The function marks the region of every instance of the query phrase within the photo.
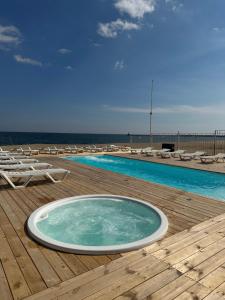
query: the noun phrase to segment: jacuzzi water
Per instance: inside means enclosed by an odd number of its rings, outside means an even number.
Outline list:
[[[130,176],[151,182],[169,186],[175,188],[220,200],[225,200],[225,174],[213,172],[204,171],[182,167],[178,167],[164,164],[148,162],[134,159],[130,159],[106,155],[93,156],[74,156],[64,158],[72,161],[99,168]]]
[[[28,230],[34,238],[50,247],[71,252],[84,253],[112,253],[136,249],[148,244],[160,238],[167,231],[167,220],[162,212],[148,203],[138,200],[119,196],[97,195],[91,196],[84,196],[65,199],[48,204],[35,211],[28,220]]]

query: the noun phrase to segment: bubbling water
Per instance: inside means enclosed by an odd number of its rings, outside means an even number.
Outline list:
[[[161,223],[161,218],[155,210],[143,204],[133,201],[109,199],[99,199],[95,198],[90,200],[82,200],[63,205],[48,212],[48,217],[44,219],[40,219],[37,224],[38,229],[44,234],[55,240],[66,243],[89,246],[116,245],[133,242],[144,238],[155,232],[159,227]]]

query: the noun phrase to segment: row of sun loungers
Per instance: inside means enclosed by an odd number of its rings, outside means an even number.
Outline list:
[[[17,152],[12,154],[18,154],[28,156],[37,155],[39,154],[56,155],[67,153],[72,154],[76,154],[86,152],[92,153],[105,152],[129,151],[132,147],[124,146],[109,145],[107,146],[101,147],[94,145],[86,146],[82,147],[78,147],[76,145],[72,146],[67,146],[63,148],[59,148],[55,146],[47,147],[40,149],[31,149],[31,147],[25,147],[27,148],[21,147],[15,150]],[[4,154],[10,153],[8,152],[10,151],[6,151],[1,148],[0,149],[0,156]]]
[[[38,162],[38,160],[28,158],[27,156],[16,153],[5,152],[1,151],[0,156],[0,177],[8,183],[12,187],[15,189],[27,187],[26,186],[30,183],[33,178],[38,178],[43,177],[49,180],[54,183],[62,181],[70,172],[67,170],[59,168],[53,168],[52,164]]]
[[[221,162],[225,162],[225,154],[223,153],[217,153],[219,154],[208,156],[201,156],[200,158],[202,163],[208,163]]]
[[[200,159],[201,156],[205,155],[205,152],[201,151],[197,151],[193,153],[188,153],[180,154],[180,160],[185,161],[189,161],[193,159]]]
[[[163,149],[157,150],[150,148],[152,147],[146,147],[148,148],[140,149],[131,149],[130,152],[132,154],[143,154],[150,157],[156,156],[160,157],[164,159],[169,158],[178,158],[182,161],[200,160],[203,164],[204,163],[225,162],[225,153],[221,153],[214,155],[208,155],[208,157],[204,151],[198,151],[191,153],[185,153],[185,150],[178,150],[170,152],[170,149]]]

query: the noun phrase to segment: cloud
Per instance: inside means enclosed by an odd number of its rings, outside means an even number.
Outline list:
[[[72,52],[72,50],[65,48],[60,48],[62,49],[58,49],[58,53],[62,54],[65,55],[63,54],[68,54]]]
[[[95,43],[97,42],[93,43],[93,46],[95,47],[99,47],[103,46],[99,43]]]
[[[224,27],[213,27],[212,30],[217,33],[224,33],[224,29],[225,29]]]
[[[119,60],[115,62],[114,66],[114,70],[123,70],[125,66],[124,61],[123,60]]]
[[[127,13],[130,17],[135,18],[143,18],[146,13],[151,13],[155,10],[156,0],[116,0],[115,5],[116,9],[118,9],[120,13]]]
[[[72,70],[73,68],[73,67],[69,65],[64,68],[67,70]]]
[[[0,25],[0,48],[4,50],[8,50],[12,47],[14,47],[21,43],[22,41],[22,36],[18,28],[12,25],[8,26],[6,26]]]
[[[14,55],[14,59],[19,63],[28,64],[41,67],[42,66],[43,66],[42,62],[29,58],[24,57],[20,55]]]
[[[183,3],[179,2],[179,0],[165,0],[166,4],[169,4],[171,7],[172,11],[176,12],[177,11],[178,11],[183,7]]]
[[[161,107],[156,107],[153,109],[153,113],[158,114],[187,114],[216,115],[224,115],[225,107],[225,106],[201,106],[181,105],[171,105],[173,106]],[[110,111],[124,113],[136,113],[149,114],[150,111],[149,108],[128,107],[121,107],[104,105],[103,108]]]
[[[99,23],[98,26],[98,34],[106,38],[115,38],[119,35],[117,34],[124,31],[138,30],[141,28],[140,25],[132,22],[129,22],[125,20],[117,19],[118,20],[106,23]]]

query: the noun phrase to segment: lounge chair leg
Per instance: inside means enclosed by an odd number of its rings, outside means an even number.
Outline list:
[[[61,182],[61,180],[57,180],[52,177],[49,173],[46,173],[46,177],[50,179],[53,183]]]
[[[57,180],[52,177],[49,173],[46,173],[46,177],[50,179],[53,183],[57,183],[63,181],[66,177],[68,173],[66,171],[65,173],[62,177],[62,178]]]
[[[2,176],[5,180],[12,188],[17,189],[23,188],[27,186],[33,176],[29,176],[28,178],[23,184],[19,185],[15,185],[9,177],[5,175],[2,175]]]
[[[12,187],[15,189],[18,187],[15,185],[14,184],[8,176],[4,175],[2,175],[2,179],[3,177],[7,183]]]
[[[23,187],[26,187],[28,185],[31,180],[33,176],[29,176],[27,180],[23,183]]]

